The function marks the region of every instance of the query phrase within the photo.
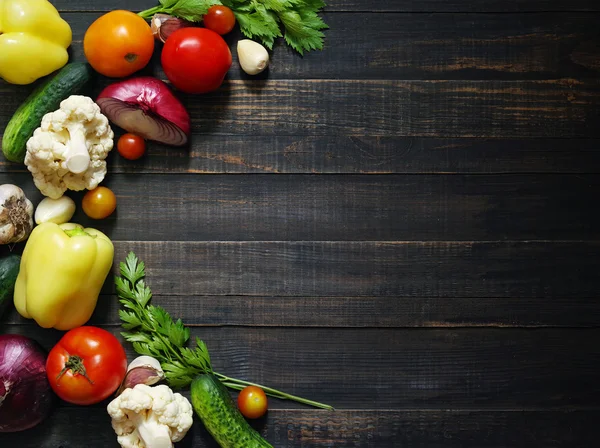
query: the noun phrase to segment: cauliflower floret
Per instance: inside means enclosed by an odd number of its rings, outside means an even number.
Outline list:
[[[61,102],[59,110],[47,114],[43,117],[41,125],[27,142],[27,150],[25,161],[28,170],[32,173],[35,185],[44,195],[56,199],[62,196],[67,189],[79,190],[96,188],[106,175],[106,157],[113,147],[114,134],[107,119],[101,112],[99,107],[90,97],[73,95]]]
[[[142,384],[138,384],[133,388],[125,389],[122,394],[109,403],[107,410],[112,419],[112,425],[117,435],[117,439],[122,448],[173,448],[173,443],[182,440],[193,423],[193,414],[192,407],[188,400],[179,393],[174,393],[166,384],[152,387]]]

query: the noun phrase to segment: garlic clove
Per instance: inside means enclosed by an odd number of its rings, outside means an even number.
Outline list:
[[[151,27],[154,37],[164,43],[172,33],[182,28],[193,26],[193,23],[167,14],[158,13],[153,16],[150,22],[151,23]]]
[[[254,41],[247,39],[238,41],[237,48],[238,57],[240,65],[244,72],[250,75],[255,75],[260,73],[266,69],[269,64],[269,54],[265,47]]]
[[[76,208],[75,202],[67,196],[63,196],[57,199],[54,199],[47,197],[42,200],[38,205],[35,211],[35,215],[34,216],[36,224],[40,224],[46,222],[52,222],[57,224],[61,224],[69,222],[75,212]]]
[[[150,386],[157,383],[165,378],[164,372],[158,360],[152,357],[143,355],[136,358],[128,366],[126,375],[124,379],[116,393],[117,396],[121,394],[125,389],[134,387],[138,384],[144,384]]]
[[[153,368],[159,372],[163,373],[162,368],[158,360],[150,356],[142,355],[134,359],[128,366],[127,371],[129,371],[137,367],[145,366]]]
[[[150,22],[151,28],[153,34],[156,39],[159,39],[159,31],[162,24],[163,23],[167,20],[173,17],[167,14],[166,14],[156,13],[152,18]]]

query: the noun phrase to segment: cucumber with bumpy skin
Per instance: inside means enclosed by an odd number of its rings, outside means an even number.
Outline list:
[[[274,448],[252,428],[240,413],[225,386],[213,374],[202,374],[191,383],[191,399],[193,408],[204,424],[208,431],[215,439],[221,448]]]
[[[14,288],[20,268],[21,257],[16,254],[11,254],[4,257],[0,258],[0,317],[13,299]]]
[[[91,80],[94,72],[88,63],[72,63],[68,64],[33,91],[30,95],[17,110],[6,127],[2,141],[2,151],[8,161],[24,163],[27,141],[41,124],[42,119],[45,114],[57,110],[63,100],[72,95],[81,93]]]

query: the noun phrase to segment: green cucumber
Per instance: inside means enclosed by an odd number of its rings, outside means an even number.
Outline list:
[[[26,143],[40,125],[45,114],[59,109],[60,103],[71,95],[80,93],[91,80],[94,72],[88,63],[69,63],[52,77],[36,88],[17,110],[6,127],[2,141],[2,151],[8,161],[23,163],[26,155]]]
[[[240,413],[225,386],[213,374],[204,374],[197,377],[191,384],[191,399],[193,408],[202,421],[209,432],[222,448],[274,448],[252,428]]]
[[[4,257],[0,258],[0,317],[11,302],[12,302],[15,283],[19,272],[21,257],[16,254],[11,254]]]

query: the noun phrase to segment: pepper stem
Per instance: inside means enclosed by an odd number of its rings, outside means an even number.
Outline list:
[[[84,363],[82,358],[76,355],[70,355],[64,367],[58,375],[56,380],[59,380],[69,369],[74,375],[79,374],[86,378],[91,384],[95,384],[88,376],[85,368]]]
[[[86,230],[83,229],[79,227],[67,230],[63,230],[67,236],[71,237],[78,236],[86,236],[90,237],[95,238],[95,235],[92,235],[84,231]]]

